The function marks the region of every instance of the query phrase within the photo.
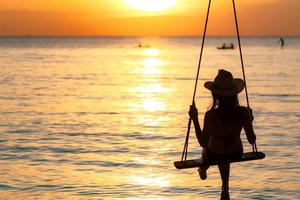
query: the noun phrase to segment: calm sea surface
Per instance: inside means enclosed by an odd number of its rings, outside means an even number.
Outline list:
[[[187,200],[197,199],[202,200],[219,198],[221,183],[217,167],[211,167],[208,172],[208,178],[205,182],[199,179],[196,169],[176,170],[172,162],[180,159],[184,141],[188,119],[187,111],[191,102],[201,42],[201,38],[19,38],[9,38],[1,37],[0,42],[0,199],[147,199],[166,200],[170,199]],[[286,47],[281,49],[278,38],[242,38],[250,104],[254,112],[258,148],[268,156],[263,160],[232,164],[230,188],[232,199],[279,200],[300,200],[300,38],[294,37],[286,38]],[[237,77],[242,77],[238,50],[217,50],[215,46],[221,46],[225,41],[237,44],[235,38],[209,38],[206,44],[200,74],[196,103],[200,113],[201,125],[203,120],[203,114],[208,108],[211,102],[210,94],[203,86],[204,81],[213,79],[220,67],[229,70]],[[192,130],[190,140],[189,158],[198,158],[202,152]],[[247,142],[243,133],[244,151],[251,151],[251,147]],[[245,92],[240,95],[241,104],[245,105]],[[138,42],[150,46],[146,48],[137,48]]]

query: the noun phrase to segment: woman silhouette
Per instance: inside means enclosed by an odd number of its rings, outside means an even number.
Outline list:
[[[223,163],[218,165],[218,166],[222,181],[222,187],[221,200],[226,200],[230,199],[229,192],[229,184],[230,164],[227,160],[231,159],[240,158],[243,153],[243,145],[240,136],[242,128],[244,128],[249,143],[254,144],[256,140],[256,137],[254,133],[252,123],[253,119],[252,112],[249,108],[243,107],[239,105],[238,99],[237,95],[244,89],[244,83],[242,79],[234,79],[231,73],[221,69],[213,81],[205,82],[204,86],[211,91],[213,100],[211,108],[205,113],[203,130],[201,130],[198,119],[198,112],[194,103],[190,108],[189,114],[194,124],[197,139],[199,143],[203,148],[202,155],[204,163],[214,162]],[[207,165],[198,169],[201,179],[207,179],[206,171],[210,165]]]

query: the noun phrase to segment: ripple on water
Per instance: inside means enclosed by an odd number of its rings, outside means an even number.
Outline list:
[[[113,167],[116,168],[142,168],[146,166],[144,165],[139,163],[135,163],[131,161],[123,162],[104,161],[99,161],[97,160],[95,161],[84,161],[78,162],[75,164],[80,165],[92,165],[104,167],[109,168]]]
[[[0,184],[0,190],[15,190],[18,189],[9,185],[1,184]]]
[[[26,134],[35,133],[38,131],[31,129],[17,129],[13,130],[7,131],[7,133],[16,134]]]

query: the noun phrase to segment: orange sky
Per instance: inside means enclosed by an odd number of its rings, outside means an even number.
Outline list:
[[[128,5],[125,0],[15,0],[0,1],[0,35],[103,35],[107,36],[126,35],[200,35],[202,32],[208,0],[177,0],[176,6],[159,12],[148,12],[136,9]],[[300,35],[300,0],[235,0],[238,10],[240,29],[241,35]],[[208,31],[209,35],[230,35],[234,34],[234,22],[232,13],[231,0],[212,0],[212,7],[210,20]]]

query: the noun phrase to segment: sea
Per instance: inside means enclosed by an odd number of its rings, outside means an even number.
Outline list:
[[[200,180],[196,168],[177,170],[172,163],[181,159],[189,119],[188,110],[192,100],[202,38],[197,37],[0,37],[0,200],[55,199],[71,200],[82,199],[127,200],[214,200],[220,198],[221,182],[218,168],[214,166],[209,167],[207,180]],[[254,114],[254,127],[257,138],[258,151],[266,153],[266,159],[232,164],[230,174],[230,194],[232,200],[300,200],[300,37],[284,37],[285,46],[281,47],[279,37],[242,37],[241,41],[250,106]],[[204,81],[213,80],[219,69],[226,69],[236,77],[243,78],[237,41],[235,37],[208,37],[205,42],[195,102],[199,112],[199,119],[202,127],[204,114],[212,103],[210,92],[203,87]],[[202,149],[197,142],[192,125],[189,140],[188,160],[200,158]],[[224,43],[232,43],[237,47],[233,50],[217,50]],[[242,138],[245,152],[253,150],[242,131]],[[239,96],[240,104],[247,106],[244,90]]]

